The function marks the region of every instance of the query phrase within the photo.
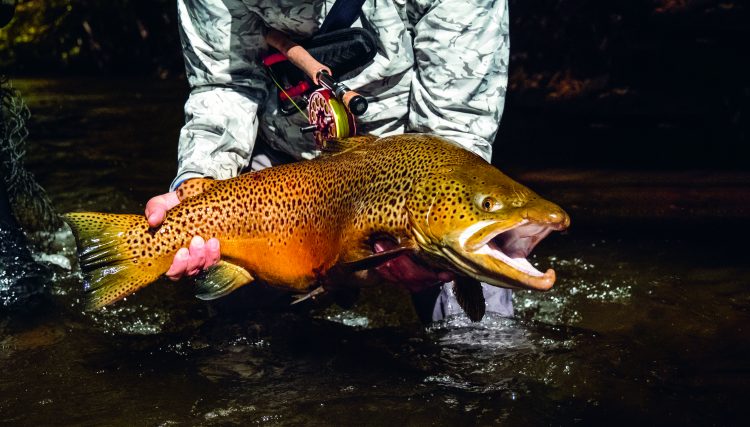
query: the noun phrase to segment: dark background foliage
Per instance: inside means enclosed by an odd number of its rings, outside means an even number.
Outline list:
[[[20,0],[13,21],[4,29],[0,31],[0,65],[10,74],[33,75],[97,73],[140,76],[153,75],[164,78],[181,74],[183,65],[179,47],[175,0]]]
[[[747,163],[740,154],[748,141],[750,106],[750,50],[745,40],[750,39],[750,23],[747,6],[739,1],[685,0],[511,0],[512,26],[511,85],[508,106],[501,129],[509,138],[550,163],[584,162],[591,165],[661,168],[686,167],[746,168]]]
[[[748,6],[737,0],[510,0],[512,49],[510,88],[496,156],[535,156],[542,164],[663,168],[702,167],[713,168],[747,168],[741,153],[748,141],[750,106],[750,63]],[[0,33],[0,65],[6,73],[23,76],[35,75],[96,74],[169,79],[184,78],[174,0],[21,0],[14,21]]]

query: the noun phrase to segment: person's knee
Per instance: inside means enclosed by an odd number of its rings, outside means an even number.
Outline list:
[[[505,317],[511,317],[514,315],[514,311],[512,299],[513,292],[511,289],[501,288],[482,283],[482,287],[488,313],[493,313]]]

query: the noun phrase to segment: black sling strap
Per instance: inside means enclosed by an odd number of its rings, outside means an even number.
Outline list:
[[[318,32],[318,34],[326,33],[350,27],[358,17],[361,12],[362,7],[365,0],[336,0],[327,15]]]

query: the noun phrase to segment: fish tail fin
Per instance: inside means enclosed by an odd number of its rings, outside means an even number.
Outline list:
[[[64,219],[70,225],[77,243],[80,266],[85,278],[84,288],[87,293],[86,310],[98,309],[115,302],[150,284],[168,269],[172,259],[165,253],[156,255],[150,247],[153,240],[146,218],[140,215],[124,215],[83,212],[65,214]]]

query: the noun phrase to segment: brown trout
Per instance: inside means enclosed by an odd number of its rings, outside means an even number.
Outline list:
[[[556,282],[552,268],[542,274],[525,259],[534,246],[552,231],[568,228],[569,216],[560,208],[503,174],[478,156],[441,137],[425,134],[407,134],[387,137],[355,137],[333,143],[329,153],[316,159],[271,168],[225,180],[192,180],[182,187],[184,201],[170,210],[160,228],[150,229],[144,216],[95,213],[70,213],[65,216],[75,235],[90,308],[106,306],[150,284],[167,271],[177,250],[188,245],[193,236],[217,237],[221,244],[222,261],[208,270],[198,284],[200,298],[213,300],[255,280],[303,294],[322,284],[336,272],[370,269],[399,255],[408,254],[420,262],[458,274],[454,287],[460,304],[475,320],[485,311],[479,281],[502,287],[547,290]],[[398,248],[374,254],[373,240],[390,238]]]

